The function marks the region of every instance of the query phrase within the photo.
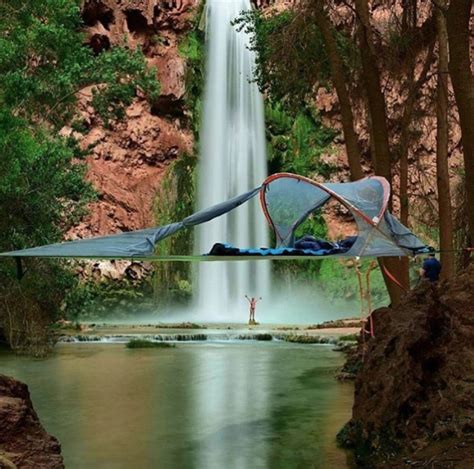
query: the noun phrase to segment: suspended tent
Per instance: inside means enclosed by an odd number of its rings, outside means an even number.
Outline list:
[[[107,259],[129,259],[153,261],[167,260],[182,261],[209,261],[222,260],[314,258],[323,256],[356,257],[408,256],[432,251],[387,210],[390,193],[390,185],[383,177],[368,177],[355,182],[321,184],[299,175],[280,173],[268,177],[261,186],[219,204],[198,212],[178,222],[159,227],[127,232],[111,235],[77,240],[16,251],[1,253],[2,257],[88,258]],[[252,199],[259,195],[262,208],[269,223],[275,232],[276,244],[274,248],[235,247],[224,244],[225,240],[209,240],[218,243],[210,253],[197,256],[169,255],[161,256],[156,254],[157,243],[181,230],[196,226],[226,214]],[[307,249],[295,240],[295,233],[299,226],[314,212],[330,201],[332,198],[343,205],[351,212],[357,225],[358,235],[348,243],[329,243],[317,249]]]

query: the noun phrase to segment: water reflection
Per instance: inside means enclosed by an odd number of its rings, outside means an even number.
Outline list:
[[[269,432],[270,426],[268,420],[269,370],[271,366],[271,348],[258,348],[246,344],[235,353],[228,353],[224,345],[217,348],[210,348],[200,355],[195,371],[198,377],[195,388],[194,414],[197,421],[202,422],[200,431],[189,447],[197,468],[236,467],[254,467],[267,459],[267,446],[261,437]]]
[[[342,360],[341,356],[324,347],[273,343],[246,343],[242,344],[198,344],[181,345],[174,349],[146,350],[127,350],[121,345],[67,345],[60,347],[54,357],[43,361],[33,361],[10,355],[0,355],[1,371],[28,382],[39,415],[48,430],[61,440],[67,468],[211,468],[347,467],[345,454],[335,447],[335,433],[350,416],[352,400],[352,386],[335,382],[332,374]]]

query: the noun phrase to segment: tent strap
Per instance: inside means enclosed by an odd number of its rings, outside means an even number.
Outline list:
[[[383,271],[389,279],[393,282],[405,292],[408,292],[407,288],[405,288],[401,282],[395,277],[385,265],[383,261],[381,263]]]

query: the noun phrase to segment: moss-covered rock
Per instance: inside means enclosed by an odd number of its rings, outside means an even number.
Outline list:
[[[176,344],[172,344],[165,342],[154,342],[149,340],[141,339],[132,339],[126,345],[127,349],[132,349],[155,348],[174,348]]]

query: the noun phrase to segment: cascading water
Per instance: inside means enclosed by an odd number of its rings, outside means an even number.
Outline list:
[[[249,35],[243,31],[238,31],[231,23],[240,13],[251,9],[250,0],[206,0],[206,35],[207,57],[206,81],[201,132],[201,154],[198,185],[198,208],[208,207],[258,186],[266,176],[265,130],[263,100],[256,84],[251,82],[255,63],[255,53],[249,49]],[[242,319],[246,306],[244,294],[268,298],[270,267],[268,262],[239,261],[235,262],[200,263],[198,269],[197,304],[204,319],[216,321]],[[208,252],[215,242],[227,242],[239,247],[268,246],[268,236],[267,225],[258,203],[257,197],[231,213],[201,226],[197,233],[197,247],[199,253]]]

